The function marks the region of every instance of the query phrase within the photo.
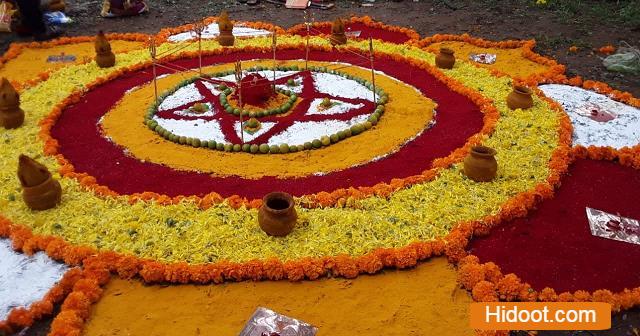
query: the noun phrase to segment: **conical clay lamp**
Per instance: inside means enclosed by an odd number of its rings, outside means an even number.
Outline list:
[[[20,98],[18,93],[8,80],[5,78],[0,78],[0,125],[6,129],[14,129],[20,127],[24,122],[25,115],[23,110],[20,107]]]
[[[100,68],[107,68],[111,67],[115,65],[115,54],[111,51],[111,47],[104,33],[100,31],[97,36],[95,40],[96,62]]]
[[[331,44],[336,45],[342,45],[347,43],[347,37],[346,37],[344,25],[341,19],[337,18],[332,24]]]
[[[219,34],[217,38],[218,43],[222,46],[233,46],[234,44],[235,38],[233,34],[233,23],[229,19],[227,11],[223,11],[220,15],[217,21],[219,29]]]
[[[28,207],[33,210],[45,210],[53,208],[61,202],[62,189],[58,181],[54,179],[48,169],[43,165],[25,155],[20,155],[19,160],[18,176],[23,189],[23,198]]]

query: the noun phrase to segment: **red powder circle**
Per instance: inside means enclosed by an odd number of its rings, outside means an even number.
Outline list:
[[[319,176],[283,179],[272,177],[265,177],[258,179],[246,179],[238,177],[213,177],[206,173],[180,171],[158,164],[141,161],[126,155],[125,150],[102,136],[97,125],[101,117],[125,95],[127,90],[151,81],[153,76],[148,69],[126,74],[87,93],[80,102],[65,109],[51,131],[52,136],[59,142],[59,153],[72,163],[78,173],[86,173],[96,178],[97,182],[121,194],[153,192],[170,196],[189,195],[203,196],[214,191],[225,197],[236,195],[250,199],[258,199],[275,190],[288,192],[296,196],[352,187],[372,186],[381,182],[389,183],[393,178],[404,178],[416,175],[429,168],[434,159],[447,156],[455,149],[463,146],[468,138],[482,129],[483,116],[478,107],[468,98],[453,91],[426,71],[406,63],[383,57],[375,60],[377,70],[415,87],[438,104],[435,125],[394,153],[380,160]],[[272,57],[268,54],[256,52],[238,52],[232,54],[203,57],[203,65]],[[359,64],[361,60],[351,53],[311,51],[310,59],[318,61],[335,61],[352,64]],[[286,50],[278,53],[279,60],[304,59],[304,50]],[[185,68],[197,67],[198,59],[187,59],[173,62]],[[158,76],[169,72],[161,69]]]

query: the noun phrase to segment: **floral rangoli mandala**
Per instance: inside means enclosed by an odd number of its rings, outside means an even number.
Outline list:
[[[533,41],[490,42],[465,36],[441,35],[419,40],[415,32],[353,17],[350,38],[346,45],[331,45],[326,23],[317,23],[309,40],[298,26],[288,32],[264,23],[246,23],[234,46],[222,48],[215,38],[220,34],[212,17],[200,54],[191,25],[164,30],[158,36],[112,35],[108,38],[117,46],[115,67],[100,68],[91,60],[53,67],[36,77],[19,71],[22,50],[37,50],[45,59],[50,48],[87,49],[89,38],[72,38],[41,45],[13,45],[3,59],[2,75],[18,90],[26,119],[18,129],[0,129],[2,159],[0,163],[0,236],[10,238],[14,249],[30,255],[41,250],[53,259],[74,267],[56,276],[59,281],[41,301],[41,291],[26,294],[18,307],[0,307],[0,330],[15,331],[52,312],[54,303],[65,301],[51,331],[54,336],[79,332],[88,319],[87,334],[100,331],[100,314],[89,315],[90,305],[100,299],[101,285],[109,292],[128,285],[116,279],[109,283],[110,273],[124,279],[141,278],[145,283],[204,284],[246,280],[310,280],[375,274],[386,268],[418,268],[397,275],[381,274],[371,278],[378,282],[398,281],[412,289],[415,271],[435,282],[450,280],[451,270],[436,257],[445,256],[458,267],[458,281],[477,300],[596,300],[612,303],[615,309],[627,309],[640,303],[640,277],[625,271],[640,261],[640,246],[591,236],[584,210],[587,206],[630,218],[640,218],[637,205],[607,194],[640,188],[639,136],[631,124],[638,122],[640,100],[600,83],[563,76],[564,67],[532,52]],[[57,207],[35,212],[22,200],[22,186],[28,187],[29,174],[15,178],[21,153],[41,163],[61,185],[62,197]],[[284,237],[268,236],[257,223],[264,196],[275,191],[293,194],[297,218],[293,231]],[[491,182],[477,182],[468,177],[466,156],[479,144],[496,151],[497,170]],[[511,109],[507,102],[517,84],[533,88],[532,107]],[[437,51],[443,46],[456,51],[453,69],[436,68]],[[497,55],[493,64],[474,63],[466,54],[489,53]],[[156,39],[157,63],[152,62],[145,42]],[[613,254],[628,256],[603,268]],[[238,298],[252,290],[236,287]],[[271,30],[279,33],[273,50]],[[118,304],[104,298],[97,306]],[[355,279],[354,286],[367,286],[365,280]],[[327,296],[309,287],[304,292]]]

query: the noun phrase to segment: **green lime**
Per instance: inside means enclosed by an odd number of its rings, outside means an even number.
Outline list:
[[[308,150],[312,148],[313,146],[311,142],[305,142],[303,146],[304,146],[304,149]]]
[[[245,152],[250,152],[251,145],[247,144],[243,144],[242,147],[242,151]]]
[[[224,144],[222,143],[217,143],[216,145],[216,149],[221,151],[224,150]]]
[[[340,139],[339,135],[337,134],[332,134],[330,137],[331,143],[337,143]]]
[[[261,154],[262,153],[265,154],[269,152],[269,146],[266,144],[262,144],[259,146],[259,150]]]
[[[322,147],[322,143],[321,140],[317,139],[314,139],[312,142],[312,144],[313,148],[317,149]]]
[[[329,136],[322,136],[320,140],[322,144],[322,145],[326,146],[330,145],[331,141]]]
[[[358,135],[360,132],[361,134],[362,128],[357,124],[350,127],[350,128],[352,135]]]
[[[289,152],[290,150],[289,145],[287,144],[280,144],[279,147],[279,152],[283,154],[285,154]]]
[[[242,150],[242,146],[239,144],[234,144],[232,148],[233,152],[240,152]]]
[[[233,145],[228,143],[226,144],[224,144],[224,151],[227,152],[231,152],[233,149]]]
[[[254,154],[258,152],[259,150],[259,146],[255,144],[252,144],[250,147],[250,152]]]

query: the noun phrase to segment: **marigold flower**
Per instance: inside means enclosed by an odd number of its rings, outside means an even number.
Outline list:
[[[473,289],[475,285],[482,281],[485,281],[485,276],[483,267],[481,265],[474,263],[467,263],[459,267],[458,274],[458,282],[465,288],[469,290]]]
[[[480,302],[493,302],[498,301],[498,297],[496,291],[495,285],[493,283],[486,281],[480,281],[473,287],[472,292],[472,296],[475,301]]]
[[[502,278],[497,284],[497,290],[500,295],[500,298],[507,301],[512,301],[517,298],[520,292],[523,287],[521,281],[515,274],[511,273]]]
[[[616,50],[617,49],[613,46],[611,45],[607,45],[598,49],[599,52],[603,54],[609,55],[614,53]]]

